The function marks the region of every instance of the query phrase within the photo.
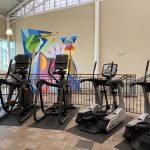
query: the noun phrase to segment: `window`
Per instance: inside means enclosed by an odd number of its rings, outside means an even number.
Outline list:
[[[14,58],[15,54],[15,43],[11,41],[10,44],[10,53],[8,53],[7,44],[7,40],[0,39],[0,70],[7,71],[9,65],[8,54],[10,58],[10,59]]]
[[[34,9],[33,8],[33,2],[28,3],[27,6],[26,4],[24,8],[25,14],[32,14],[34,12],[30,10]]]
[[[8,60],[7,55],[7,41],[3,40],[1,41],[0,42],[0,62],[1,70],[7,70],[7,66],[8,68],[7,63],[7,58]]]
[[[22,16],[22,14],[21,10],[20,10],[16,12],[16,16],[19,16],[17,17]]]
[[[18,9],[16,12],[16,17],[19,17],[25,15],[34,14],[35,12],[35,14],[40,12],[44,12],[45,11],[58,9],[64,7],[76,5],[78,4],[79,5],[83,3],[94,2],[94,0],[31,0],[30,2],[23,6],[21,7],[23,8]]]
[[[79,2],[79,0],[69,0],[67,1],[69,6],[72,5],[80,3]]]
[[[45,11],[49,10],[54,9],[54,0],[49,0],[44,2]]]
[[[67,2],[66,0],[55,0],[55,8],[58,8],[65,7]]]
[[[16,54],[15,47],[15,42],[11,41],[10,44],[10,59],[13,59],[14,58]]]
[[[43,11],[43,0],[35,0],[34,4],[35,10],[35,12],[39,12]]]
[[[87,0],[80,0],[80,4],[81,3],[87,2]]]
[[[50,8],[49,6],[50,9],[54,9],[54,0],[50,0],[50,6],[49,4]]]

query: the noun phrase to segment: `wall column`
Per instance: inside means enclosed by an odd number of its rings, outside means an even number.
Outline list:
[[[7,34],[7,63],[9,66],[10,56],[10,35]],[[10,27],[9,18],[9,16],[7,16],[6,20],[7,18],[6,22],[7,20],[6,25],[7,26],[6,30]],[[7,67],[8,69],[8,66]]]
[[[100,40],[100,33],[99,35],[100,28],[99,30],[100,26],[100,21],[99,23],[100,19],[100,9],[99,4],[100,6],[100,0],[96,0],[95,3],[95,42],[94,57],[94,61],[97,61],[97,64],[95,72],[96,74],[101,73],[100,70],[100,59],[99,61],[100,55],[100,45],[99,40],[100,42],[99,38]]]

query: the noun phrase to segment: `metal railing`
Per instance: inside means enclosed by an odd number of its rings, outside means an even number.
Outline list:
[[[124,98],[125,106],[127,112],[136,113],[142,113],[143,111],[144,105],[143,100],[143,96],[141,88],[138,86],[134,86],[131,88],[130,89],[129,85],[132,81],[136,80],[136,76],[132,74],[124,74],[126,75],[120,74],[118,74],[114,77],[122,79],[124,86],[122,89],[123,94]],[[89,106],[95,103],[95,92],[93,86],[91,82],[84,82],[80,84],[80,88],[72,91],[72,102],[74,105]],[[45,86],[43,86],[43,95],[45,103],[52,103],[57,101],[57,88]],[[31,74],[30,79],[34,85],[35,85],[40,76],[40,79],[43,79],[49,82],[55,82],[47,75],[32,75]],[[77,75],[78,79],[76,82],[79,82],[79,80],[87,78],[92,78],[92,74],[79,74]],[[4,86],[3,84],[2,89],[3,95],[5,98],[6,99],[8,92],[8,86]],[[109,88],[107,90],[107,94],[110,105],[114,101],[112,100],[112,96],[110,93]],[[96,73],[95,78],[100,78],[102,77],[101,74],[97,74]],[[5,74],[0,74],[0,78],[4,78]],[[14,95],[16,94],[15,92]]]
[[[138,85],[134,85],[133,88],[136,92],[137,98],[136,100],[138,101],[135,103],[133,103],[133,107],[134,106],[133,108],[135,109],[135,111],[142,113],[144,112],[144,96],[142,86]],[[150,74],[146,76],[146,81],[146,82],[150,82]],[[140,77],[142,78],[138,78],[137,81],[144,81],[144,79],[145,77]],[[150,101],[150,92],[147,93],[148,95]],[[139,106],[141,107],[136,107]]]

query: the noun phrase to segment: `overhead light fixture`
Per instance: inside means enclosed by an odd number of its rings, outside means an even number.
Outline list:
[[[6,35],[13,35],[13,32],[11,28],[9,26],[6,31]]]

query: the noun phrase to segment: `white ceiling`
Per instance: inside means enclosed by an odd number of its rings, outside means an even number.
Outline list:
[[[0,0],[0,13],[2,14],[6,14],[12,10],[22,2],[25,0]]]

